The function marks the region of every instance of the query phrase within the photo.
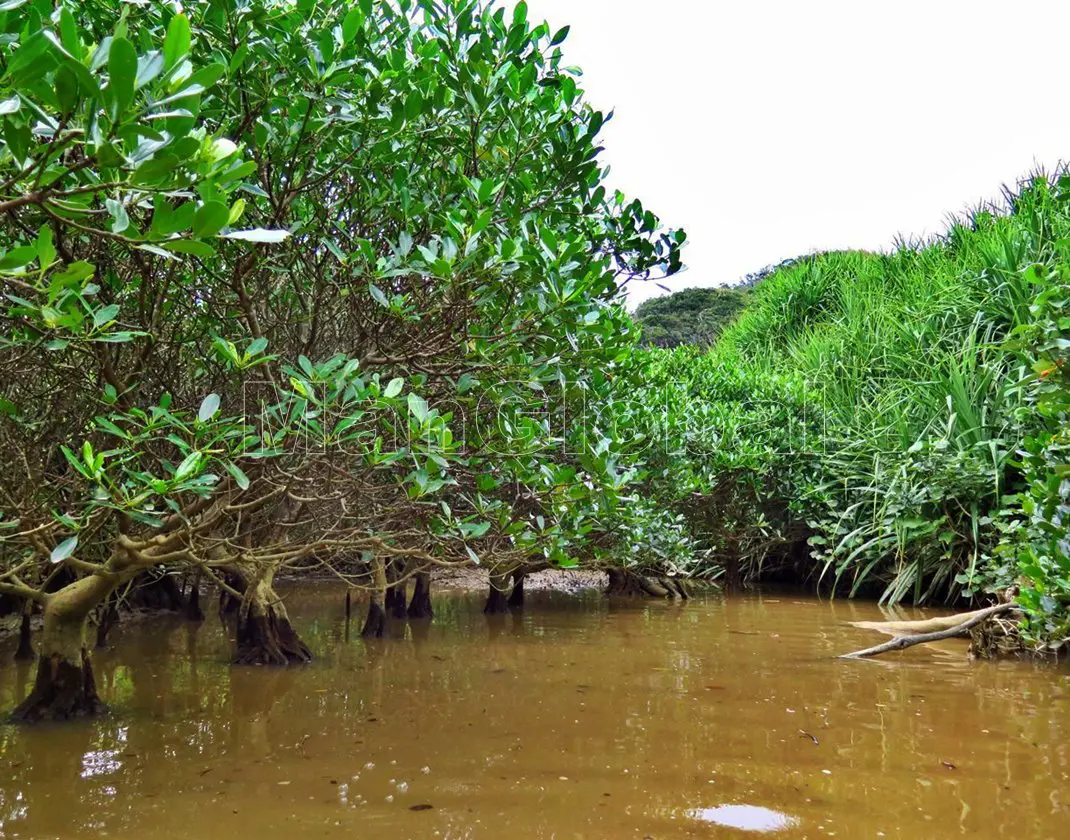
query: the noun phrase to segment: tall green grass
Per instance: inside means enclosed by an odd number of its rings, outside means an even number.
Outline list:
[[[1012,567],[993,575],[998,547],[1015,513],[1016,494],[1023,488],[1018,452],[1036,424],[1020,383],[1029,371],[1029,351],[1009,342],[1036,321],[1037,266],[1050,266],[1059,260],[1059,242],[1070,241],[1070,207],[1056,178],[1036,176],[1006,192],[1004,204],[984,207],[950,225],[946,234],[926,243],[904,244],[890,253],[830,252],[803,259],[768,276],[708,356],[688,362],[695,373],[689,394],[694,403],[716,399],[727,370],[735,370],[757,392],[768,392],[768,382],[793,382],[806,394],[800,407],[811,433],[803,449],[787,430],[779,446],[794,454],[752,463],[755,476],[776,469],[776,480],[757,483],[783,494],[779,527],[785,543],[803,531],[809,535],[807,572],[822,586],[841,592],[879,591],[885,601],[951,599],[1015,582]],[[692,510],[703,497],[706,521],[718,518],[715,476],[701,486],[687,485]],[[767,539],[765,555],[799,558]],[[767,521],[768,497],[751,512],[756,521]],[[767,556],[754,556],[752,570],[776,568]],[[739,448],[748,449],[747,423],[741,424]],[[732,452],[720,452],[714,462],[730,463]],[[735,510],[732,521],[744,522],[746,510]],[[738,405],[738,393],[724,398]],[[665,377],[664,366],[651,375]]]

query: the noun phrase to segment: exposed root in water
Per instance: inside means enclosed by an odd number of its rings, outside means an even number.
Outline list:
[[[132,592],[127,596],[129,605],[139,608],[184,613],[187,605],[179,585],[179,578],[174,574],[149,571],[143,573],[136,579]]]
[[[366,639],[383,638],[386,628],[386,598],[388,591],[387,569],[382,558],[377,556],[371,560],[372,591],[370,599],[369,612],[360,635]]]
[[[380,604],[374,601],[370,605],[369,612],[361,632],[361,636],[366,639],[373,638],[381,638],[385,635],[386,619],[385,612]]]
[[[407,609],[408,618],[422,619],[434,617],[430,594],[431,590],[431,576],[429,572],[420,572],[415,577],[413,594]]]
[[[225,589],[221,589],[220,614],[225,624],[232,626],[235,632],[236,650],[232,663],[238,665],[257,665],[284,666],[309,662],[313,658],[310,650],[298,636],[290,622],[284,604],[274,591],[271,573],[260,573],[241,566],[227,570],[225,581],[228,586],[243,594],[240,600]]]
[[[14,656],[14,661],[32,661],[35,657],[35,653],[32,642],[31,635],[31,626],[30,603],[24,609],[21,617],[18,646]]]
[[[679,578],[649,576],[630,570],[612,568],[607,571],[609,579],[609,584],[606,590],[607,595],[615,596],[648,597],[664,599],[680,599],[685,600],[691,597],[690,591],[686,582]]]
[[[509,574],[491,574],[488,596],[483,611],[485,615],[496,615],[503,614],[509,611],[507,591],[509,578]]]
[[[957,619],[958,623],[936,630],[908,635],[898,635],[889,641],[879,645],[842,655],[838,658],[847,659],[867,658],[888,652],[901,650],[920,644],[938,641],[963,635],[976,626],[1000,614],[1020,609],[1014,604],[999,604],[988,608],[925,622],[865,622],[857,624],[869,625],[871,629],[880,629],[872,625],[894,624],[915,626],[929,624],[933,621],[940,621],[945,624],[951,620]]]
[[[994,617],[979,624],[970,630],[970,657],[978,659],[994,659],[1037,655],[1038,651],[1027,646],[1020,630],[1019,622],[1000,617]]]
[[[391,618],[398,619],[402,619],[406,617],[407,612],[405,584],[401,583],[390,586],[386,591],[385,600],[385,611]]]
[[[188,621],[199,622],[205,620],[205,615],[200,605],[200,581],[198,576],[194,578],[186,603],[185,616]]]
[[[286,617],[280,614],[272,607],[268,607],[264,614],[253,615],[251,611],[244,619],[239,619],[237,631],[237,652],[232,663],[242,665],[264,665],[283,666],[310,662],[313,658],[310,650],[299,638]]]
[[[105,708],[97,693],[90,659],[87,652],[83,649],[80,662],[76,663],[57,654],[40,657],[34,686],[29,695],[12,713],[11,720],[23,722],[34,722],[42,720],[62,720],[99,714]]]
[[[508,600],[507,606],[510,610],[519,611],[523,609],[524,603],[524,584],[525,572],[518,570],[513,573],[513,588]]]
[[[117,601],[113,593],[101,608],[98,620],[95,647],[103,650],[108,644],[108,636],[111,630],[120,623]]]

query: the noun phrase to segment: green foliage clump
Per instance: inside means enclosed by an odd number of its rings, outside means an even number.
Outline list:
[[[723,330],[736,317],[746,304],[748,294],[745,289],[733,287],[715,287],[711,288],[690,288],[665,296],[647,300],[637,307],[634,318],[641,327],[643,345],[670,348],[682,345],[694,345],[705,348],[713,345]]]
[[[1007,577],[1006,568],[1017,574],[1020,583],[1019,600],[1027,610],[1027,631],[1036,641],[1054,643],[1070,638],[1070,239],[1060,239],[1056,244],[1058,255],[1050,267],[1032,266],[1026,276],[1039,292],[1032,307],[1033,322],[1018,330],[1014,344],[1030,365],[1028,374],[1021,381],[1022,411],[1028,432],[1016,456],[1015,464],[1022,473],[1021,489],[1007,502],[1012,506],[1004,526],[1005,536],[997,551],[999,577]]]
[[[679,270],[683,231],[667,231],[643,204],[606,189],[597,138],[607,115],[590,105],[560,46],[568,31],[529,19],[526,4],[418,0],[372,3],[213,0],[191,4],[18,1],[0,4],[0,422],[0,593],[49,603],[42,586],[56,564],[101,581],[100,594],[154,565],[241,575],[252,591],[267,593],[276,571],[331,568],[364,585],[385,560],[412,569],[436,564],[565,565],[613,551],[612,512],[628,508],[632,528],[642,512],[622,502],[634,473],[618,463],[613,442],[581,424],[579,405],[613,396],[636,333],[622,306],[620,282]]]
[[[787,567],[839,591],[880,593],[888,602],[1017,590],[1036,638],[1057,643],[1067,638],[1068,578],[1067,572],[1066,359],[1070,321],[1065,311],[1067,243],[1070,239],[1070,181],[1034,178],[1009,195],[1007,209],[985,207],[932,243],[903,247],[892,253],[830,252],[796,260],[764,277],[742,313],[708,354],[650,352],[647,379],[673,390],[675,403],[650,399],[650,414],[690,423],[685,446],[649,460],[661,468],[647,479],[666,502],[687,513],[692,534],[716,571],[738,561],[752,577]]]

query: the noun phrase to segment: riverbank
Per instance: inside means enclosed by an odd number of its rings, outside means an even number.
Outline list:
[[[599,571],[581,571],[549,569],[525,575],[524,580],[525,591],[550,591],[573,594],[594,590],[605,590],[608,584],[607,574]],[[432,577],[433,585],[447,590],[486,591],[489,586],[489,574],[485,569],[474,567],[444,568],[435,570]]]

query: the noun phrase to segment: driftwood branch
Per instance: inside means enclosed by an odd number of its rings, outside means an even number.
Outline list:
[[[961,635],[980,623],[996,615],[1019,609],[1016,604],[1000,604],[988,608],[960,615],[963,620],[959,623],[945,629],[921,634],[897,636],[889,641],[869,648],[842,655],[837,658],[854,659],[870,657],[892,651],[902,650],[918,644],[937,641]]]

